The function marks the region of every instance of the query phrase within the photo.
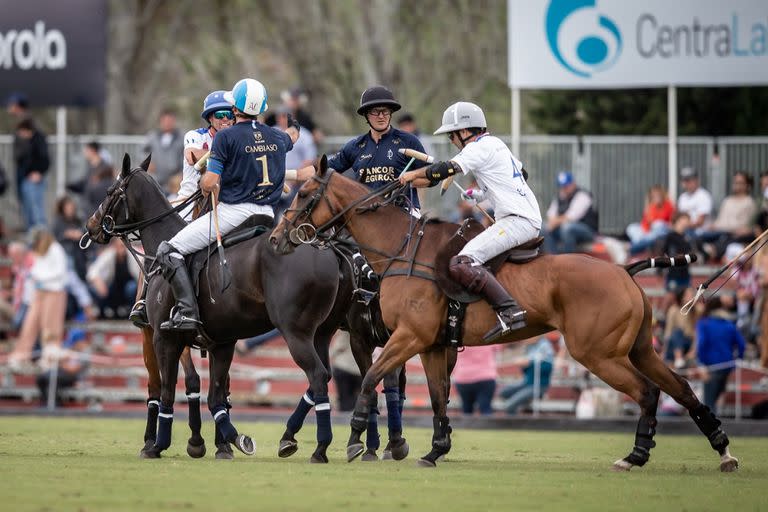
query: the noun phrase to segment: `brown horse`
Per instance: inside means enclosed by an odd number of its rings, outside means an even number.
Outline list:
[[[277,251],[289,252],[316,230],[321,234],[334,225],[345,225],[378,274],[383,275],[380,294],[384,322],[393,333],[377,360],[367,372],[351,423],[352,431],[346,452],[350,461],[363,452],[359,437],[365,428],[369,395],[384,375],[405,363],[410,357],[420,353],[428,380],[434,415],[433,450],[419,461],[421,465],[433,467],[437,458],[450,450],[450,428],[446,409],[450,385],[447,352],[442,340],[448,300],[428,274],[433,272],[437,253],[456,232],[458,226],[446,223],[415,224],[405,211],[382,198],[384,192],[396,192],[397,183],[375,192],[358,183],[329,171],[324,156],[315,175],[302,186],[291,208],[273,232],[270,240]],[[527,328],[511,332],[500,342],[512,342],[534,337],[555,329],[560,331],[572,356],[613,388],[632,397],[642,408],[632,453],[614,463],[614,469],[625,470],[647,463],[655,432],[659,387],[685,407],[721,457],[721,471],[735,471],[739,462],[729,454],[727,437],[714,414],[696,398],[686,380],[665,366],[652,347],[651,306],[644,293],[625,268],[579,254],[542,256],[524,264],[503,264],[496,276],[510,290],[527,312]],[[497,321],[491,306],[482,301],[468,305],[462,342],[468,346],[481,345],[483,336]],[[418,272],[415,276],[397,275],[399,270],[406,274],[410,268]]]

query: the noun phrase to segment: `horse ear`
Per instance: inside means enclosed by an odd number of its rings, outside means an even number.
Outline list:
[[[130,172],[131,168],[131,164],[130,157],[126,152],[123,159],[121,173],[123,176],[127,176]]]
[[[151,161],[151,152],[140,165],[140,166],[145,172],[147,171]]]
[[[320,158],[319,160],[318,173],[321,177],[325,175],[327,171],[328,167],[327,157],[324,153]]]

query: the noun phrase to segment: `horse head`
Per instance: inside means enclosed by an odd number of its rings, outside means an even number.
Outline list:
[[[106,197],[88,220],[86,224],[87,233],[84,237],[88,236],[97,243],[106,244],[113,235],[115,226],[120,223],[128,223],[136,221],[135,215],[141,211],[138,203],[140,194],[138,189],[144,187],[135,187],[129,192],[129,185],[135,176],[142,174],[148,178],[147,170],[151,159],[151,154],[137,167],[132,169],[129,155],[125,153],[123,161],[121,171],[114,183],[108,189]]]
[[[337,214],[341,207],[335,204],[331,183],[340,180],[333,171],[328,171],[327,156],[322,154],[315,166],[316,171],[312,178],[306,181],[299,190],[290,207],[285,211],[281,220],[271,233],[270,240],[273,247],[277,252],[285,254],[292,252],[295,247],[303,243],[311,243],[316,240],[318,232],[330,227],[337,221],[341,221],[342,217]]]

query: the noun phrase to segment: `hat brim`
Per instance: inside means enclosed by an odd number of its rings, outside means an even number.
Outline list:
[[[392,100],[378,100],[369,102],[362,105],[357,109],[357,113],[362,116],[366,115],[367,111],[378,106],[386,106],[392,109],[393,113],[401,109],[401,105],[397,102]]]

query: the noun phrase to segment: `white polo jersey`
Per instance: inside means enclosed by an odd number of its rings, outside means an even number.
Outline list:
[[[511,152],[504,142],[498,138],[484,133],[474,141],[469,143],[451,160],[459,164],[464,174],[473,173],[486,198],[491,202],[497,220],[514,215],[528,219],[535,228],[540,229],[542,224],[541,214],[537,200],[522,175],[522,164]]]
[[[201,175],[193,166],[187,162],[186,158],[182,157],[183,163],[183,178],[178,193],[178,198],[185,198],[189,197],[197,191],[199,187],[199,182]],[[208,128],[198,128],[200,129],[191,130],[186,133],[184,137],[184,149],[207,150],[211,148],[213,139]]]

